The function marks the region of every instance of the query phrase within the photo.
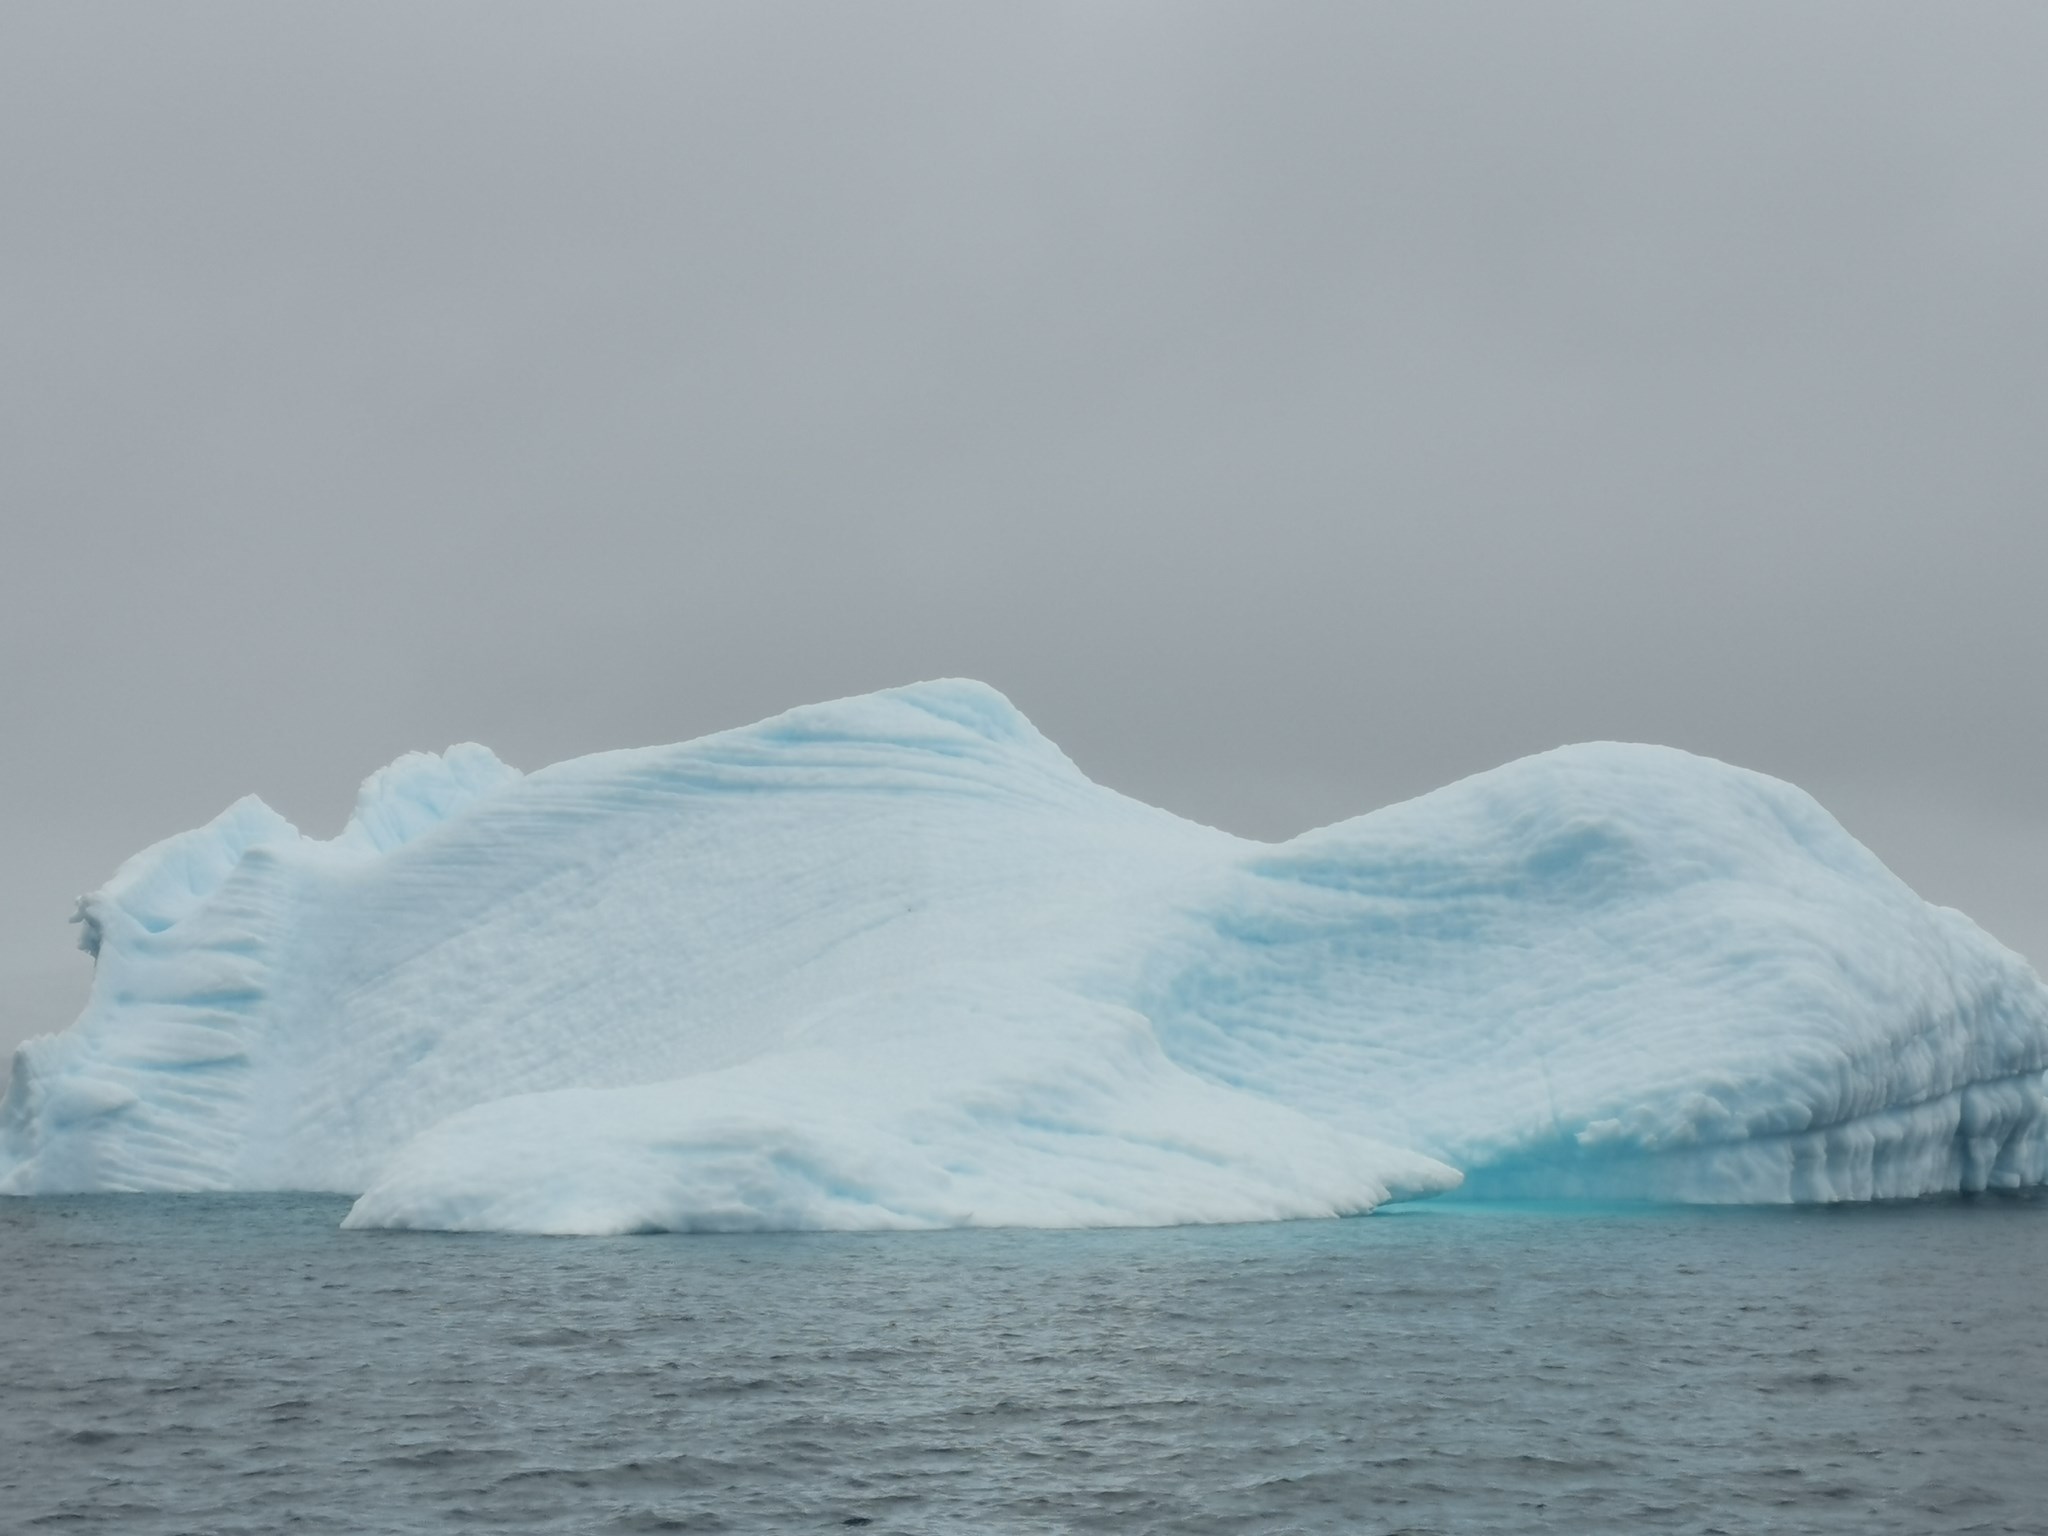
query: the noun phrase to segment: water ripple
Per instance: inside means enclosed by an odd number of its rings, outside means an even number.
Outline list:
[[[2048,1202],[1979,1201],[1833,1212],[1414,1208],[1345,1223],[1136,1232],[638,1238],[580,1242],[338,1233],[342,1202],[273,1196],[0,1201],[11,1316],[0,1344],[0,1505],[22,1530],[94,1532],[442,1531],[1305,1532],[2045,1532],[2048,1477],[2037,1451],[2048,1403],[2048,1325],[2037,1292],[2048,1251]]]

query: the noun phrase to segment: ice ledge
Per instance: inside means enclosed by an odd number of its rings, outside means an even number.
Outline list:
[[[2048,1183],[2048,1072],[2032,1072],[1966,1086],[1927,1102],[1889,1108],[1805,1132],[1755,1136],[1657,1152],[1611,1152],[1553,1143],[1468,1171],[1457,1196],[1470,1199],[1642,1200],[1715,1204],[1821,1204],[2019,1190]]]

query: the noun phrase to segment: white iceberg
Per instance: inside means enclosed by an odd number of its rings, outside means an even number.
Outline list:
[[[301,1189],[358,1194],[349,1224],[576,1233],[703,1229],[1155,1224],[1344,1214],[1439,1191],[1740,1201],[1836,1201],[2048,1183],[2048,992],[2027,966],[1958,913],[1923,903],[1799,789],[1673,749],[1603,744],[1552,751],[1278,846],[1245,841],[1095,786],[993,689],[943,681],[817,706],[680,746],[599,754],[522,776],[478,746],[404,758],[371,778],[338,838],[309,840],[254,798],[131,859],[78,913],[98,966],[89,1006],[71,1029],[21,1046],[0,1120],[0,1191]]]

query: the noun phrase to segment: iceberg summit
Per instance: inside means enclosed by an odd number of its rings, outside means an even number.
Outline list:
[[[130,859],[77,914],[97,968],[88,1006],[70,1029],[20,1046],[0,1119],[0,1192],[311,1190],[357,1195],[347,1225],[590,1234],[659,1230],[1141,1225],[1337,1216],[1424,1194],[1816,1203],[2025,1188],[2048,1182],[2048,993],[2027,965],[1957,912],[1924,903],[1798,788],[1671,748],[1597,743],[1551,751],[1274,846],[1197,825],[1094,784],[993,689],[945,680],[815,706],[678,746],[600,753],[523,776],[477,745],[405,757],[371,777],[337,838],[311,840],[254,797]]]

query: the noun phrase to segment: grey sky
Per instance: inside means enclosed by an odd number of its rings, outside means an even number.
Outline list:
[[[1961,906],[2037,961],[2048,957],[2048,603],[2048,6],[1399,4],[45,5],[6,0],[0,40],[0,1042],[67,1022],[88,976],[64,918],[124,856],[254,790],[319,834],[339,826],[361,777],[402,750],[477,738],[525,768],[597,748],[679,739],[815,699],[946,673],[987,678],[1103,782],[1245,833],[1278,837],[1570,739],[1664,740],[1806,785],[1929,897]]]

